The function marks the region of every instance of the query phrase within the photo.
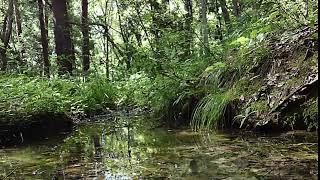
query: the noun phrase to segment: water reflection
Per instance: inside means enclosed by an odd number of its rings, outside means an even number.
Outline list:
[[[313,141],[311,137],[318,137],[314,134],[300,135],[304,141],[308,138],[308,142],[295,142],[296,138],[289,136],[266,137],[262,136],[256,137],[225,134],[199,134],[189,131],[182,131],[176,132],[157,128],[151,120],[139,117],[118,117],[112,122],[84,124],[79,125],[72,133],[63,139],[50,139],[44,143],[36,144],[21,148],[0,150],[0,179],[119,179],[207,179],[224,179],[228,178],[257,179],[265,178],[270,179],[278,178],[315,179],[317,175],[318,146],[317,141]]]

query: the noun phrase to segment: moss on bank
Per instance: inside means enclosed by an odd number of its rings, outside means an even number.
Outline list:
[[[316,30],[309,27],[301,27],[297,29],[285,30],[277,29],[268,36],[264,36],[264,41],[258,41],[254,39],[250,39],[251,44],[245,41],[239,44],[233,43],[244,39],[239,38],[231,42],[225,42],[224,46],[229,47],[224,57],[219,63],[224,65],[223,68],[219,67],[219,72],[213,68],[208,72],[211,66],[204,71],[206,75],[204,79],[205,84],[201,84],[203,89],[206,89],[206,96],[200,103],[195,110],[193,123],[196,129],[207,128],[217,128],[218,124],[232,121],[233,128],[258,129],[263,129],[276,130],[301,129],[316,130],[318,127],[318,104],[315,99],[319,96],[315,92],[314,84],[306,94],[294,93],[300,88],[309,83],[318,79],[318,55]],[[222,102],[217,94],[228,94],[228,100]],[[274,110],[278,106],[289,106],[283,110],[279,109]],[[234,116],[228,112],[238,111]],[[289,98],[290,102],[281,104]],[[228,107],[234,107],[232,111],[228,110]],[[226,115],[229,118],[226,122]]]

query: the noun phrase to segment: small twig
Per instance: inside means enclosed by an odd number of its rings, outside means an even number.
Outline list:
[[[6,176],[5,177],[4,179],[6,179],[16,171],[17,167],[15,168]]]

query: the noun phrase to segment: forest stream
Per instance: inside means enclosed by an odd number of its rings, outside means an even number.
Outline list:
[[[77,125],[72,132],[62,133],[53,137],[46,137],[41,140],[31,141],[22,145],[0,149],[0,179],[136,179],[317,179],[318,171],[318,147],[317,134],[308,132],[296,131],[274,135],[255,134],[251,132],[230,132],[198,133],[191,130],[169,130],[158,127],[155,123],[145,116],[122,117],[118,116],[108,120],[101,119]]]
[[[148,0],[0,0],[0,180],[125,180],[129,179],[238,180],[266,180],[309,180],[318,179],[318,125],[319,73],[318,60],[319,42],[318,1],[311,0]]]

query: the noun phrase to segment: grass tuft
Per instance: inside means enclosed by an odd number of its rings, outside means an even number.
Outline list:
[[[197,131],[199,130],[203,130],[216,129],[218,124],[219,120],[221,120],[224,110],[227,105],[232,99],[232,94],[231,90],[226,92],[218,92],[211,94],[208,95],[201,100],[198,105],[195,111],[194,112],[192,122],[191,120],[191,125],[193,129]]]

